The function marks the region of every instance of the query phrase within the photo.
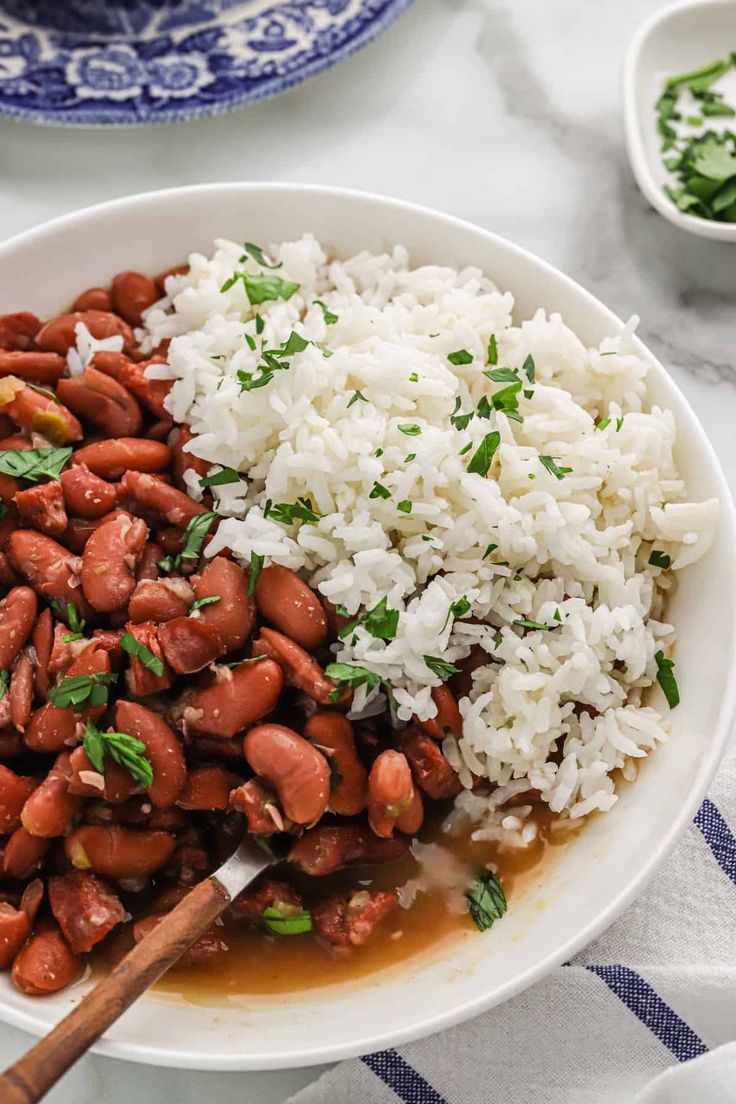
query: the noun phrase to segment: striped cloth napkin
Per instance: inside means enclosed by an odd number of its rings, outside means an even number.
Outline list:
[[[680,844],[647,891],[608,931],[570,962],[521,995],[469,1023],[397,1050],[386,1050],[340,1064],[290,1100],[289,1104],[331,1104],[348,1101],[382,1104],[590,1104],[735,1104],[736,1092],[736,757],[724,760],[711,791]]]

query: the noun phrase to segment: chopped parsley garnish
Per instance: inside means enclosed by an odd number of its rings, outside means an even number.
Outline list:
[[[527,619],[518,619],[513,621],[512,625],[532,630],[550,631],[559,627],[560,618],[555,617],[559,624],[551,625]]]
[[[416,459],[416,453],[408,453],[404,459],[404,463],[408,463]]]
[[[338,633],[339,638],[344,639],[360,626],[375,638],[387,640],[396,638],[400,611],[388,608],[388,599],[385,595],[374,608],[343,626]],[[337,610],[344,616],[341,610]]]
[[[472,442],[469,443],[460,450],[457,455],[462,456],[466,454],[471,450],[473,446]]]
[[[571,473],[573,469],[569,467],[557,467],[556,458],[545,455],[539,455],[540,462],[545,469],[559,480],[564,479],[565,475]]]
[[[327,325],[335,324],[338,320],[338,315],[330,311],[324,303],[324,302],[318,299],[314,300],[314,304],[319,306],[322,311],[324,323]]]
[[[239,482],[240,476],[237,471],[229,467],[223,467],[221,471],[200,478],[200,486],[203,488],[233,484]]]
[[[512,383],[519,382],[519,377],[517,371],[508,367],[501,367],[484,371],[483,375],[493,382],[510,382]]]
[[[494,431],[485,436],[470,460],[467,469],[469,473],[476,473],[482,476],[486,477],[496,451],[500,443],[500,432]]]
[[[473,355],[466,349],[461,349],[449,354],[447,358],[450,363],[454,365],[461,365],[470,364],[473,360]]]
[[[485,869],[478,872],[465,894],[468,904],[468,910],[478,930],[482,932],[491,928],[495,921],[501,918],[507,910],[507,903],[501,882],[495,874]]]
[[[604,430],[607,426],[611,424],[611,417],[606,417],[597,422],[594,427],[595,431],[600,431]]]
[[[189,610],[189,615],[202,608],[221,601],[221,596],[217,595],[213,595],[207,596],[195,600],[192,604]]]
[[[2,669],[0,672],[0,698],[5,696],[9,687],[11,675],[10,671],[6,669]]]
[[[326,359],[328,359],[334,355],[334,351],[330,349],[327,345],[319,341],[312,340],[312,345],[319,350]]]
[[[483,554],[482,559],[486,559],[490,554],[498,548],[498,544],[494,543],[489,543],[486,548]]]
[[[655,653],[655,659],[657,666],[657,680],[664,694],[670,709],[674,709],[680,703],[680,697],[678,685],[674,673],[674,661],[665,657],[663,651],[659,650]]]
[[[84,619],[80,617],[76,604],[73,602],[66,602],[66,610],[65,619],[73,634],[83,634],[86,623]]]
[[[616,432],[618,433],[622,427],[624,421],[624,417],[622,416],[616,418]]]
[[[82,632],[79,632],[68,634],[63,636],[62,639],[64,643],[73,643],[85,638]]]
[[[310,932],[313,928],[312,917],[308,911],[302,910],[291,912],[283,911],[273,906],[268,906],[261,914],[264,925],[273,933],[284,936],[292,936]]]
[[[252,257],[255,261],[263,267],[272,270],[277,269],[282,267],[282,263],[274,264],[269,263],[266,259],[261,248],[253,243],[245,242],[244,247],[245,253],[239,259],[241,263],[246,260],[248,256]]]
[[[418,373],[414,372],[412,372],[408,377],[410,382],[417,382],[419,381],[419,377]]]
[[[232,288],[238,281],[242,281],[247,298],[251,305],[258,305],[266,301],[281,300],[289,300],[301,288],[299,283],[285,281],[276,275],[263,273],[254,275],[242,271],[238,271],[225,281],[220,290],[225,292]]]
[[[518,410],[518,397],[519,393],[522,389],[522,383],[517,378],[517,381],[495,393],[492,397],[492,404],[494,409],[505,414],[510,419],[520,422],[524,420]]]
[[[402,500],[397,503],[397,509],[402,512],[408,514],[412,513],[412,504],[411,500]]]
[[[522,365],[522,372],[525,374],[530,385],[534,385],[536,381],[536,374],[535,362],[530,353],[525,359]]]
[[[391,492],[383,485],[379,481],[375,481],[369,495],[369,499],[389,499],[391,496]]]
[[[444,680],[456,674],[460,673],[460,669],[451,663],[438,657],[424,655],[423,658],[426,665],[435,675]]]
[[[176,567],[180,566],[182,560],[195,560],[199,558],[205,538],[212,525],[217,519],[217,514],[209,511],[194,516],[187,525],[183,537],[182,548],[176,557],[175,562]]]
[[[125,632],[120,639],[120,645],[128,654],[137,659],[149,670],[155,675],[159,677],[164,674],[164,665],[163,661],[152,653],[146,646],[139,642],[131,632]]]
[[[265,327],[265,322],[263,318],[260,314],[256,314],[255,319],[255,324],[256,332],[259,336],[262,334]]]
[[[366,402],[367,404],[368,401],[361,391],[356,389],[353,393],[347,405],[348,409],[358,401]]]
[[[302,497],[295,504],[281,503],[267,503],[264,513],[264,517],[270,517],[284,525],[289,525],[299,520],[315,525],[320,519],[320,515],[314,510],[310,499]]]
[[[49,693],[49,701],[57,708],[64,709],[85,704],[92,708],[106,704],[108,699],[108,687],[114,685],[117,680],[117,674],[103,672],[85,675],[65,676],[57,687],[52,688]]]
[[[649,565],[664,569],[668,569],[671,564],[671,558],[667,553],[657,550],[652,550],[648,560]]]
[[[12,449],[8,450],[0,450],[0,472],[4,474],[34,482],[38,482],[44,479],[58,480],[62,469],[72,455],[72,447],[62,448],[41,448],[25,450]]]
[[[476,412],[478,417],[484,419],[489,419],[491,412],[491,407],[487,397],[483,394],[477,405]]]
[[[262,568],[264,563],[265,556],[256,553],[252,551],[250,557],[250,564],[248,588],[248,597],[252,598],[255,592],[255,588]]]
[[[250,334],[246,333],[244,336],[250,350],[255,351],[257,347],[256,339]]]
[[[472,411],[466,414],[458,414],[461,406],[461,400],[459,396],[456,396],[455,403],[450,419],[451,424],[459,431],[465,430],[474,416],[474,412]]]
[[[487,363],[490,365],[496,365],[498,362],[498,357],[497,344],[495,334],[492,334],[489,339],[487,349]]]
[[[285,359],[305,350],[311,342],[295,331],[291,331],[289,338],[276,349],[264,349],[261,354],[262,362],[257,369],[258,374],[241,369],[236,373],[242,393],[268,386],[277,371],[288,371],[291,366],[290,361]]]
[[[411,423],[398,424],[398,429],[404,434],[408,436],[416,436],[422,433],[422,429],[419,425]]]
[[[372,690],[379,686],[381,681],[380,677],[375,673],[362,666],[336,662],[327,665],[324,674],[338,684],[336,688],[329,696],[332,701],[338,701],[346,685],[354,690],[363,685]]]
[[[462,597],[453,602],[450,608],[450,612],[453,618],[456,619],[461,618],[471,610],[471,602],[464,595]]]
[[[380,458],[383,454],[384,450],[380,447],[375,450],[374,455],[376,458]]]
[[[134,780],[144,788],[150,787],[155,779],[151,763],[146,754],[148,748],[140,739],[125,733],[100,731],[92,722],[86,721],[83,743],[83,750],[92,765],[98,773],[104,775],[106,757],[110,758],[126,769]]]

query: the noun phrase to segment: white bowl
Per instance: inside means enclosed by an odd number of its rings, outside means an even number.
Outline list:
[[[665,80],[675,74],[691,70],[728,55],[736,39],[736,4],[731,0],[686,0],[658,12],[642,26],[631,44],[625,61],[623,91],[626,140],[630,163],[641,191],[655,209],[673,224],[696,235],[720,241],[736,242],[736,223],[722,223],[681,212],[663,190],[665,185],[672,182],[662,160],[655,105],[663,90]],[[710,124],[732,124],[734,119],[716,120]]]
[[[735,704],[736,530],[731,499],[713,450],[681,392],[640,342],[636,351],[650,362],[652,399],[674,410],[679,432],[678,461],[694,498],[719,497],[723,506],[716,544],[703,561],[685,571],[669,611],[679,635],[677,657],[682,703],[672,715],[673,738],[644,763],[637,783],[624,789],[613,811],[592,821],[573,843],[512,902],[509,915],[487,935],[469,934],[446,950],[363,982],[276,999],[255,999],[213,1007],[189,1005],[154,994],[146,996],[115,1025],[97,1048],[101,1053],[148,1063],[203,1069],[260,1069],[315,1064],[365,1053],[438,1031],[502,1002],[538,980],[597,936],[644,887],[695,813],[721,756]],[[320,187],[273,184],[225,184],[177,189],[119,200],[53,221],[0,247],[0,311],[32,309],[41,315],[61,311],[81,288],[106,282],[119,270],[133,268],[155,272],[181,262],[190,249],[209,251],[216,235],[269,243],[311,231],[344,256],[362,248],[377,250],[401,241],[417,263],[478,264],[502,287],[515,293],[519,317],[541,305],[559,312],[586,343],[620,331],[621,322],[589,293],[536,257],[486,231],[441,214],[377,196]],[[0,1019],[40,1035],[77,1000],[84,987],[41,1000],[20,996],[4,974],[0,982]]]

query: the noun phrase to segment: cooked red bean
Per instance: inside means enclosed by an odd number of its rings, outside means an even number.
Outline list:
[[[23,826],[30,835],[48,839],[66,834],[70,829],[83,803],[82,798],[69,792],[68,786],[72,773],[69,752],[65,751],[58,756],[49,774],[25,801],[20,818]]]
[[[437,709],[436,716],[423,721],[415,719],[415,723],[426,733],[434,739],[442,741],[448,733],[458,736],[462,736],[462,718],[456,701],[450,689],[444,685],[432,688],[431,695]]]
[[[138,582],[128,604],[128,616],[133,623],[140,623],[151,620],[160,626],[163,622],[186,617],[195,598],[195,592],[186,580],[176,577],[169,578],[164,577],[151,579],[144,578]],[[156,559],[161,559],[164,553],[159,549]],[[140,577],[140,567],[137,575]]]
[[[154,580],[158,579],[160,572],[159,562],[163,557],[164,551],[161,545],[157,542],[153,540],[149,540],[145,546],[138,566],[137,579],[139,582],[143,580]]]
[[[16,956],[12,969],[12,979],[15,986],[26,995],[44,995],[61,990],[70,984],[79,975],[81,968],[79,961],[71,952],[56,925],[47,921],[35,931]]]
[[[17,758],[24,752],[25,746],[21,734],[9,727],[0,728],[0,761]]]
[[[0,669],[8,670],[15,661],[34,627],[37,609],[37,600],[34,591],[25,585],[11,589],[0,603]]]
[[[283,670],[285,682],[301,690],[320,705],[325,706],[343,705],[348,704],[352,696],[349,690],[342,691],[334,701],[334,695],[339,693],[335,682],[328,678],[320,664],[299,645],[281,633],[264,627],[260,631],[260,635],[253,643],[253,655],[265,655],[278,663]]]
[[[409,835],[418,831],[423,819],[423,808],[420,795],[415,787],[407,758],[402,753],[389,749],[382,752],[373,763],[368,780],[368,818],[371,829],[378,837],[389,838],[395,827]]]
[[[107,936],[114,927],[125,919],[126,913],[116,893],[99,878],[93,874],[76,870],[62,876],[50,877],[48,885],[50,907],[63,935],[75,955],[85,953]]]
[[[49,481],[16,493],[15,501],[22,524],[37,529],[51,537],[59,537],[64,534],[68,524],[63,492],[60,483],[56,481]]]
[[[316,933],[330,943],[341,947],[362,946],[371,938],[377,926],[398,907],[398,895],[394,892],[360,890],[352,894],[337,895],[315,905],[312,910],[312,917]]]
[[[121,481],[121,489],[145,510],[153,511],[172,525],[183,527],[194,517],[206,511],[204,506],[195,502],[184,493],[149,474],[139,471],[131,470],[124,474]]]
[[[249,730],[244,739],[244,755],[256,775],[266,779],[276,790],[281,807],[288,818],[299,824],[311,825],[317,822],[325,811],[329,794],[330,771],[325,757],[297,733],[283,725],[261,724]]]
[[[64,358],[55,353],[50,353],[23,351],[0,351],[0,377],[13,376],[24,381],[32,381],[45,386],[54,386],[60,379],[66,367]]]
[[[135,363],[130,361],[122,367],[120,373],[120,382],[152,413],[159,418],[165,418],[169,415],[163,403],[172,387],[173,380],[148,379],[146,371],[150,365],[162,363],[162,358],[155,356],[149,360]]]
[[[81,706],[77,709],[73,707],[61,708],[49,701],[34,712],[25,733],[25,740],[30,749],[37,752],[56,752],[73,743],[78,720],[89,718],[93,720],[99,718],[104,710],[104,706],[95,707]],[[109,654],[94,641],[86,647],[66,672],[67,676],[108,674],[111,669]]]
[[[10,537],[7,548],[8,559],[15,570],[25,578],[39,594],[48,599],[58,599],[65,605],[70,602],[75,604],[83,617],[89,616],[91,611],[82,591],[80,583],[81,564],[77,557],[70,553],[60,544],[45,535],[29,529],[17,529]]]
[[[71,752],[70,761],[72,772],[67,785],[68,793],[78,796],[103,799],[111,804],[120,804],[127,800],[138,787],[135,781],[125,767],[108,758],[105,763],[104,775],[99,773],[80,745]]]
[[[117,881],[148,876],[155,873],[164,866],[173,853],[175,845],[174,837],[167,832],[128,829],[118,826],[107,827],[83,825],[66,837],[64,848],[67,857],[76,870],[89,870]]]
[[[20,311],[0,316],[0,350],[25,350],[33,347],[35,338],[40,329],[42,324],[36,315],[25,311]]]
[[[0,970],[8,969],[25,942],[30,932],[31,925],[28,915],[23,911],[6,902],[0,902]]]
[[[123,337],[123,351],[128,352],[134,347],[134,338],[130,326],[115,314],[97,309],[89,309],[82,311],[76,311],[56,318],[45,324],[37,334],[35,339],[37,347],[41,350],[54,352],[65,355],[71,347],[77,344],[76,325],[81,322],[85,325],[92,337],[99,340],[118,335]]]
[[[117,274],[113,279],[111,287],[113,310],[132,326],[140,326],[143,312],[147,309],[161,297],[158,288],[152,279],[140,273],[133,271],[127,271]]]
[[[36,664],[34,672],[35,687],[38,694],[43,697],[47,696],[49,682],[48,677],[48,664],[53,645],[54,635],[53,621],[50,609],[44,609],[33,625],[32,642],[36,658]],[[3,639],[3,634],[0,632],[0,643]],[[4,663],[0,665],[6,667]]]
[[[69,512],[79,518],[98,519],[109,513],[115,506],[117,495],[116,487],[91,472],[84,464],[77,464],[61,472],[60,483],[66,505]]]
[[[38,785],[36,778],[19,775],[0,764],[0,834],[9,834],[15,831],[21,824],[21,813],[28,798]]]
[[[372,865],[392,862],[405,856],[408,851],[408,842],[401,838],[379,838],[360,824],[350,823],[339,825],[320,825],[306,832],[289,850],[288,861],[298,866],[303,872],[312,876],[325,876],[353,863]]]
[[[177,799],[177,804],[180,808],[188,810],[224,810],[229,807],[231,790],[238,784],[239,780],[235,775],[220,765],[194,767],[189,770],[185,784]]]
[[[33,664],[30,656],[27,651],[18,660],[12,673],[8,695],[10,707],[10,715],[13,726],[22,732],[30,719],[33,705]]]
[[[280,565],[262,567],[255,586],[255,598],[258,612],[292,640],[308,651],[314,651],[323,644],[327,636],[327,623],[324,611],[316,594],[291,570]]]
[[[186,780],[187,768],[181,743],[176,734],[160,715],[138,703],[121,700],[116,703],[115,720],[117,730],[128,734],[142,741],[146,748],[146,755],[153,769],[154,781],[147,791],[155,807],[167,807],[173,805],[181,792]]]
[[[95,610],[106,613],[126,607],[136,585],[135,570],[147,539],[149,529],[141,519],[132,520],[123,513],[102,525],[93,532],[86,543],[82,559],[81,581],[85,596]]]
[[[164,471],[170,463],[171,452],[166,444],[137,437],[125,437],[114,440],[105,440],[86,445],[76,450],[71,461],[76,464],[84,464],[95,474],[107,479],[119,479],[127,471],[152,473]]]
[[[81,440],[83,436],[82,426],[70,411],[59,402],[13,376],[8,376],[0,379],[0,410],[11,417],[18,426],[30,434],[39,433],[55,446],[62,446]]]
[[[184,478],[184,473],[191,470],[199,479],[207,475],[211,466],[208,462],[194,455],[188,451],[184,451],[184,446],[195,438],[187,426],[177,426],[172,432],[168,442],[172,450],[172,470],[175,484],[181,491],[188,491],[189,489]]]
[[[177,674],[188,674],[195,673],[212,663],[224,654],[226,649],[216,629],[200,620],[188,616],[171,619],[160,625],[158,629],[159,641],[166,661]]]
[[[332,711],[315,713],[306,723],[303,735],[326,756],[331,766],[331,774],[337,780],[332,783],[327,807],[330,812],[347,816],[357,815],[365,809],[367,801],[367,772],[361,761],[357,751],[352,726],[344,715]]]
[[[56,392],[61,401],[78,417],[91,424],[110,437],[136,437],[142,428],[142,416],[137,402],[126,388],[110,376],[89,366],[79,375],[58,381]]]
[[[166,690],[172,685],[173,676],[165,661],[158,637],[158,627],[151,621],[139,624],[127,623],[125,629],[157,660],[163,665],[163,672],[159,674],[148,666],[137,656],[129,655],[129,667],[125,676],[126,684],[130,693],[135,696],[142,697]]]
[[[252,778],[248,782],[233,789],[229,796],[230,806],[246,816],[249,833],[256,835],[268,835],[283,831],[290,831],[293,826],[278,805],[274,793],[257,778]]]
[[[109,289],[101,287],[91,287],[80,294],[74,301],[72,308],[73,312],[97,311],[110,312],[112,308],[112,297]]]
[[[218,595],[220,601],[200,608],[197,615],[203,623],[217,630],[228,652],[241,649],[252,632],[255,621],[255,603],[248,595],[248,579],[242,568],[224,556],[216,556],[208,562],[200,575],[192,577],[191,582],[197,600]]]
[[[33,874],[41,864],[51,844],[49,839],[33,836],[21,825],[10,836],[2,853],[2,873],[8,877],[21,880],[25,880]]]
[[[409,728],[397,734],[395,738],[396,748],[405,755],[410,765],[413,777],[417,785],[434,800],[439,800],[453,797],[461,792],[462,786],[458,776],[443,754],[439,745],[425,733]]]
[[[234,669],[218,665],[214,670],[214,678],[210,685],[189,695],[183,703],[182,718],[186,726],[214,736],[229,738],[269,713],[277,703],[283,683],[280,667],[269,659],[256,662],[244,664]]]

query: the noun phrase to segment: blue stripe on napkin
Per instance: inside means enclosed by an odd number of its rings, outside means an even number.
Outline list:
[[[630,968],[620,965],[587,965],[587,969],[601,978],[612,991],[659,1039],[679,1061],[684,1062],[707,1052],[708,1048],[687,1023],[671,1008],[667,1005],[646,980]]]
[[[393,1048],[361,1057],[361,1061],[389,1087],[404,1104],[447,1104],[446,1100]]]
[[[736,884],[736,839],[722,815],[712,800],[706,797],[697,813],[694,822],[701,832],[723,872]]]

